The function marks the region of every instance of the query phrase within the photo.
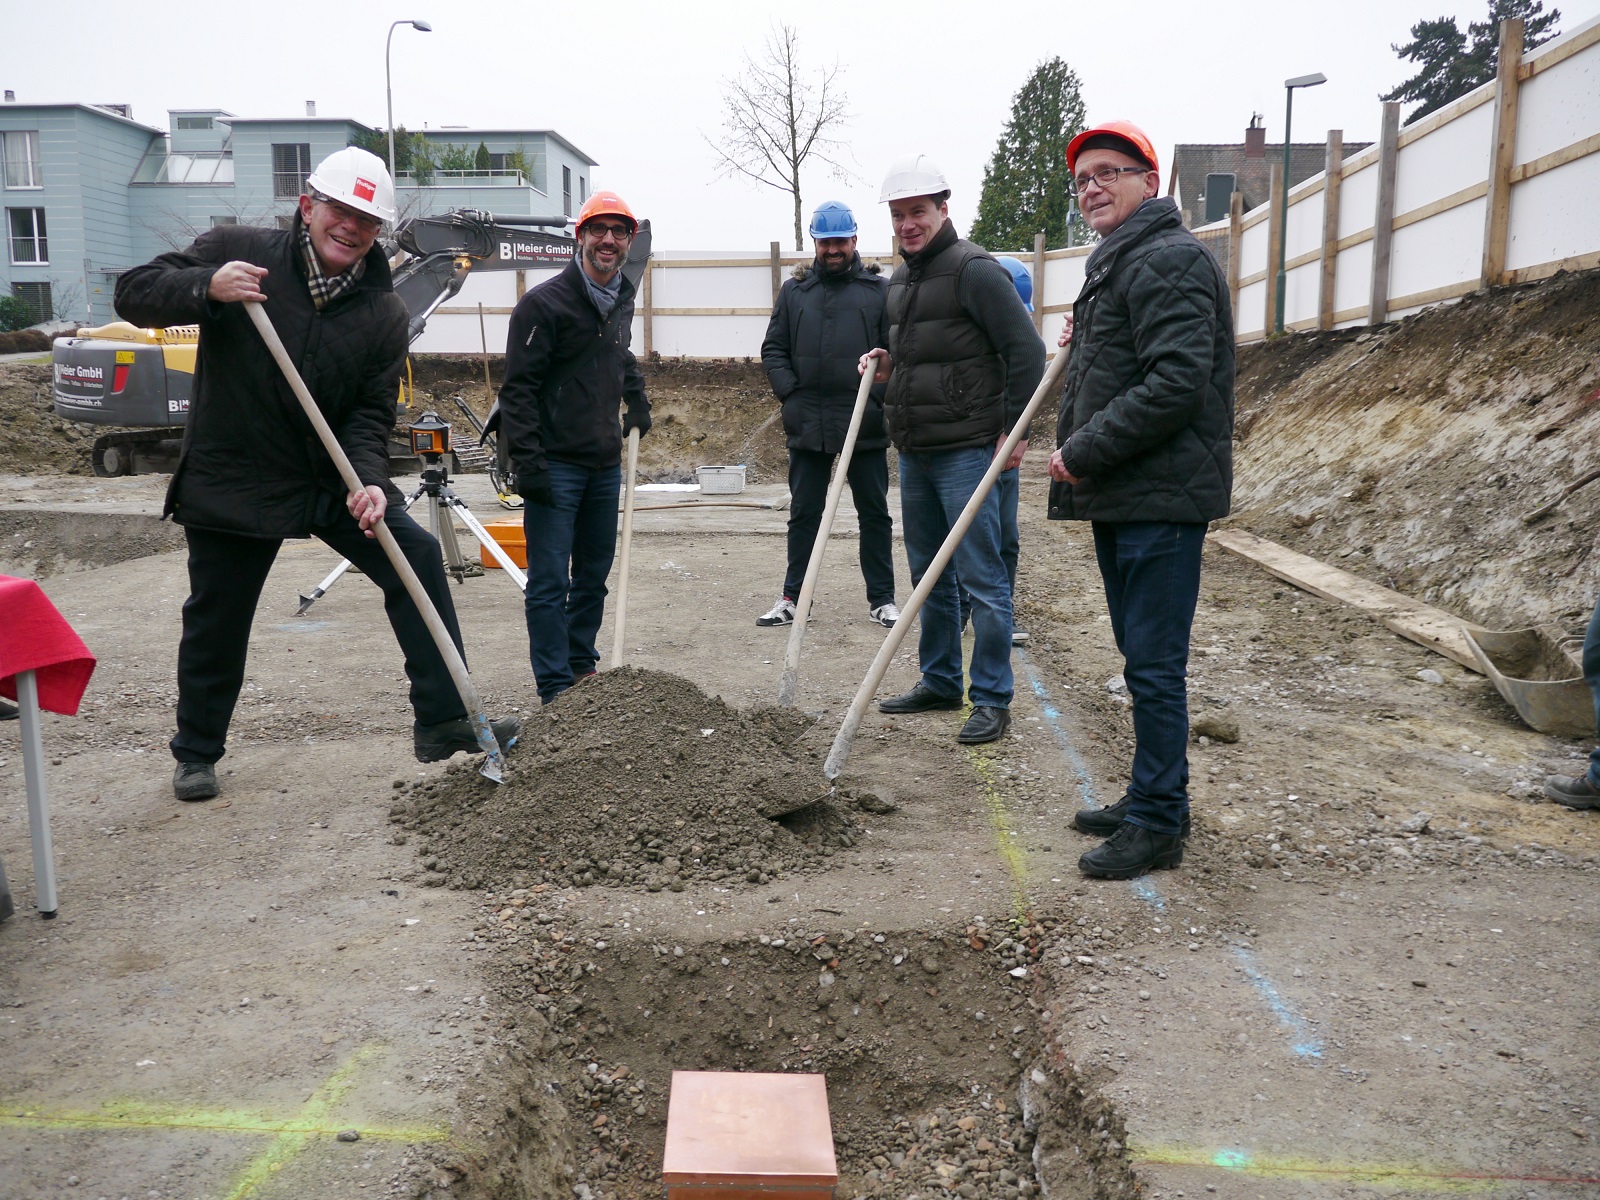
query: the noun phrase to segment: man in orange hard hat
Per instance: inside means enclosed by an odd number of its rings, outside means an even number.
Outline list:
[[[575,259],[559,274],[527,292],[514,308],[508,332],[506,378],[499,394],[501,427],[524,506],[528,572],[525,603],[532,667],[541,701],[548,703],[597,668],[596,644],[616,544],[622,439],[634,428],[645,435],[652,424],[643,378],[630,347],[635,287],[622,273],[638,224],[627,204],[613,191],[595,192],[578,213]]]
[[[1129,122],[1113,121],[1086,130],[1072,140],[1066,153],[1081,211],[1100,239],[1086,263],[1086,279],[1073,308],[1071,345],[1059,415],[1049,508],[1051,519],[1088,520],[1133,710],[1135,748],[1126,796],[1107,808],[1080,811],[1074,827],[1108,839],[1080,858],[1080,869],[1090,876],[1121,879],[1180,865],[1189,828],[1186,667],[1207,523],[1229,513],[1232,476],[1234,334],[1227,282],[1208,250],[1185,228],[1174,199],[1159,197],[1158,157],[1148,135]]]

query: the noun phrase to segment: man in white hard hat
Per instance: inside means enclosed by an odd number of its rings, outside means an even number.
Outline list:
[[[437,541],[399,508],[400,495],[388,478],[387,445],[408,345],[408,312],[393,292],[387,259],[375,239],[395,213],[394,188],[380,158],[353,147],[328,155],[310,176],[289,229],[216,226],[187,247],[129,271],[119,279],[114,302],[120,315],[140,326],[199,324],[201,332],[190,413],[178,466],[169,485],[164,513],[186,528],[190,585],[179,652],[174,791],[179,800],[198,801],[218,795],[216,771],[244,674],[247,645],[257,601],[282,539],[314,535],[351,561],[382,589],[389,620],[403,649],[414,713],[413,748],[418,761],[433,761],[478,748],[462,701],[425,623],[371,530],[384,518],[460,649],[461,639]],[[261,303],[361,480],[363,488],[350,494],[240,302]],[[491,723],[503,747],[515,737],[518,722],[511,717]]]
[[[998,448],[1019,419],[1044,371],[1044,347],[1006,269],[981,248],[960,238],[948,215],[949,188],[940,169],[922,154],[896,161],[888,174],[880,198],[888,207],[904,260],[891,277],[887,299],[890,345],[864,356],[860,365],[887,383],[885,411],[889,436],[898,451],[904,539],[914,585],[920,580],[986,472]],[[879,703],[883,713],[910,713],[962,707],[965,692],[973,708],[957,739],[964,744],[990,743],[1006,734],[1013,690],[1011,589],[1002,555],[999,497],[992,488],[922,610],[919,655],[922,678],[910,691]],[[964,687],[957,577],[971,595],[974,637],[969,686]],[[1028,445],[1024,437],[1006,465],[1018,467]]]

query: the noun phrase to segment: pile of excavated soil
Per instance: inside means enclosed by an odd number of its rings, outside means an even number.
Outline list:
[[[710,361],[659,359],[640,363],[652,409],[653,427],[641,441],[639,471],[642,482],[693,483],[697,466],[745,464],[750,484],[781,481],[787,472],[786,444],[775,398],[760,363],[747,360]],[[423,355],[412,358],[416,410],[430,406],[467,434],[467,420],[456,401],[472,409],[481,419],[487,416],[492,398],[484,379],[483,359],[475,356]],[[496,391],[503,382],[504,356],[490,355],[489,378]]]
[[[741,712],[675,675],[622,667],[591,677],[527,720],[508,760],[508,781],[496,787],[479,778],[476,761],[458,763],[436,781],[412,786],[391,811],[391,820],[420,835],[425,884],[458,888],[604,885],[680,890],[690,881],[760,884],[831,855],[833,844],[851,846],[850,821],[824,799],[828,792],[816,748],[801,744],[811,720],[793,710],[763,707]]]
[[[41,363],[11,363],[0,365],[0,473],[92,475],[91,446],[103,428],[67,421],[56,414],[53,408],[52,367]]]

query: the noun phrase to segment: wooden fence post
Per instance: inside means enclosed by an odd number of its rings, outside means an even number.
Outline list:
[[[1233,315],[1236,330],[1239,322],[1238,310],[1240,286],[1239,282],[1241,273],[1243,196],[1243,192],[1235,191],[1230,195],[1229,229],[1228,235],[1229,257],[1227,276],[1230,298],[1230,311]]]
[[[644,355],[647,360],[652,358],[654,350],[653,323],[653,280],[654,268],[652,263],[647,260],[642,282],[642,315]]]
[[[1511,174],[1515,158],[1519,92],[1519,72],[1524,46],[1524,22],[1520,19],[1509,19],[1501,22],[1490,163],[1484,246],[1479,286],[1487,288],[1505,282],[1512,183]]]
[[[515,295],[519,301],[526,292],[526,269],[517,269],[515,272]]]
[[[772,296],[775,305],[782,285],[782,271],[780,243],[773,240],[770,244],[771,278]]]
[[[1342,130],[1330,130],[1328,134],[1325,165],[1323,237],[1318,315],[1318,329],[1331,330],[1334,325],[1340,198],[1342,179]]]
[[[1277,278],[1281,254],[1284,249],[1281,244],[1283,193],[1286,185],[1281,164],[1273,162],[1271,167],[1269,199],[1268,241],[1266,276],[1264,330],[1268,336],[1274,331],[1277,296]]]
[[[1400,103],[1390,101],[1383,104],[1380,139],[1377,189],[1372,246],[1371,288],[1368,317],[1369,325],[1381,324],[1387,319],[1390,278],[1398,152]]]
[[[1041,335],[1044,316],[1044,284],[1046,264],[1045,252],[1046,234],[1041,231],[1035,234],[1034,245],[1033,282],[1033,309],[1032,318],[1036,329]]]

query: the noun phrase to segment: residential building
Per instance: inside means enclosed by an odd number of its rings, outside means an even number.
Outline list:
[[[1242,192],[1245,212],[1269,202],[1272,170],[1283,166],[1283,143],[1268,144],[1260,115],[1255,114],[1245,132],[1245,141],[1235,144],[1179,144],[1175,148],[1167,190],[1182,210],[1186,226],[1198,227],[1228,216],[1231,191]],[[1326,163],[1325,143],[1291,143],[1290,151],[1289,184],[1291,188],[1324,171]],[[1367,148],[1371,142],[1345,142],[1342,151],[1346,158]]]
[[[286,225],[313,166],[330,152],[377,137],[376,130],[350,118],[316,117],[313,101],[302,118],[244,118],[220,109],[171,109],[166,130],[135,121],[127,106],[78,103],[21,104],[7,95],[0,107],[0,194],[4,207],[6,250],[0,257],[0,288],[34,307],[41,320],[56,318],[90,325],[114,320],[111,302],[117,275],[220,224]],[[470,168],[403,173],[397,183],[401,218],[471,207],[507,215],[573,215],[591,190],[595,161],[553,130],[485,130],[451,127],[420,132],[433,161],[471,162]]]

